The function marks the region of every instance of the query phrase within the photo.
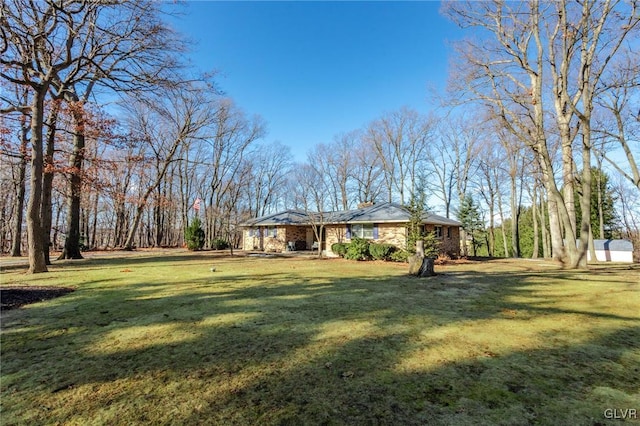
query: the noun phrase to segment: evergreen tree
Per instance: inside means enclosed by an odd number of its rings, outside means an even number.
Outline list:
[[[200,219],[197,217],[195,217],[189,226],[185,230],[185,241],[189,250],[200,250],[203,248],[205,240],[205,233],[202,228]]]
[[[612,238],[616,222],[616,216],[614,208],[615,197],[609,183],[609,177],[605,172],[594,167],[591,167],[591,201],[590,222],[594,239],[603,238],[608,239]],[[582,217],[582,213],[579,201],[575,201],[576,211],[576,220],[579,224]],[[579,200],[578,195],[575,200]],[[602,222],[600,217],[602,214]]]
[[[420,184],[418,189],[412,193],[409,203],[406,207],[410,213],[410,219],[407,230],[407,251],[414,254],[416,250],[416,242],[422,240],[424,243],[424,253],[426,257],[437,257],[439,250],[439,242],[433,232],[427,234],[424,229],[424,216],[429,210],[426,204],[426,196]]]
[[[420,194],[413,193],[411,196],[410,201],[408,206],[406,206],[410,213],[410,218],[408,226],[407,241],[407,250],[412,253],[415,253],[417,241],[421,240],[424,235],[423,216],[426,210],[426,205],[424,193],[420,191]]]
[[[533,255],[533,245],[534,233],[532,208],[523,206],[519,216],[518,227],[520,231],[520,253],[522,258],[531,258]],[[501,226],[494,227],[494,237],[495,241],[494,248],[494,257],[505,257],[504,247],[502,243],[503,231]],[[505,221],[505,228],[510,230],[512,218],[507,218]],[[507,232],[506,237],[509,247],[511,247],[512,234]],[[542,257],[543,254],[542,245],[538,246],[538,257]],[[488,255],[486,248],[483,247],[479,252],[482,255]],[[539,237],[541,240],[541,230],[538,228]]]
[[[484,233],[484,222],[481,217],[479,206],[474,201],[470,195],[466,195],[462,201],[458,213],[458,220],[462,223],[462,227],[471,238],[473,256],[477,256],[477,251],[482,241],[482,236]]]

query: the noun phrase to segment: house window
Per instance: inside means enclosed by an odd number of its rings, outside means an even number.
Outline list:
[[[268,227],[267,229],[266,236],[269,237],[273,237],[273,238],[277,237],[277,229],[274,225],[273,227]]]
[[[351,227],[351,236],[352,238],[356,237],[366,239],[374,239],[374,228],[373,224],[353,224]]]
[[[447,238],[450,239],[451,237],[451,227],[449,227],[451,226],[447,227]]]
[[[441,239],[443,235],[442,232],[442,226],[434,226],[434,232],[435,236],[437,239]]]

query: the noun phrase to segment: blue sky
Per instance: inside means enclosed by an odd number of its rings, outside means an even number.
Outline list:
[[[219,87],[248,113],[262,115],[268,126],[267,141],[277,140],[291,147],[297,160],[304,160],[306,153],[313,145],[332,141],[335,135],[362,127],[385,112],[407,106],[426,112],[432,107],[428,104],[428,86],[442,88],[446,81],[449,49],[447,43],[459,34],[454,25],[438,14],[440,2],[244,2],[195,1],[187,3],[186,14],[172,22],[176,29],[197,43],[192,46],[191,61],[202,70],[217,70]]]

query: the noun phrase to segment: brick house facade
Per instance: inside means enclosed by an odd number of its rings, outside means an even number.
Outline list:
[[[327,255],[332,256],[331,247],[334,243],[351,241],[352,237],[359,236],[377,243],[387,243],[406,250],[407,230],[410,215],[407,209],[395,203],[384,203],[371,205],[358,209],[341,212],[331,212],[320,214],[310,214],[293,210],[286,211],[250,220],[243,224],[243,237],[242,248],[247,251],[256,250],[270,252],[283,252],[289,250],[309,250],[318,248],[313,228],[314,225],[324,224],[321,239],[322,249]],[[455,256],[460,255],[460,222],[432,214],[425,214],[423,222],[426,232],[435,232],[440,242],[440,251]]]

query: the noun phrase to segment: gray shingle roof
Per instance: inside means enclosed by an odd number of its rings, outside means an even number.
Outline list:
[[[615,240],[606,240],[598,239],[594,241],[594,246],[595,250],[605,250],[623,252],[633,252],[633,246],[631,241],[619,239]]]
[[[410,221],[410,213],[408,209],[397,203],[382,203],[359,209],[345,211],[327,212],[322,212],[322,220],[327,224],[368,223],[401,223]],[[310,224],[308,216],[305,212],[294,210],[288,210],[282,212],[249,220],[241,225],[246,226],[306,225]],[[424,223],[437,225],[460,226],[461,223],[452,219],[429,213],[425,213],[423,217]]]
[[[309,224],[309,218],[305,212],[296,210],[288,210],[248,220],[242,223],[241,226],[251,227],[262,226],[291,225],[302,225]]]

